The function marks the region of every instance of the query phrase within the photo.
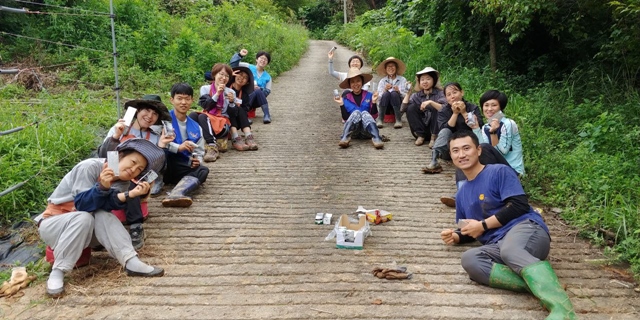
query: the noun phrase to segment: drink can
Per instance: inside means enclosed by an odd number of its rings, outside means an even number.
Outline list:
[[[334,98],[337,99],[340,97],[340,93],[338,89],[334,89],[333,92]]]

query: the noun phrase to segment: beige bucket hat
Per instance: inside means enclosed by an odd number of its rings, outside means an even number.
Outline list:
[[[378,66],[376,70],[377,74],[383,77],[387,75],[386,72],[386,67],[387,63],[391,62],[395,62],[397,66],[396,74],[399,75],[403,75],[406,70],[406,66],[404,62],[396,58],[392,57],[388,57],[388,58],[381,62]]]
[[[435,88],[442,89],[442,86],[440,82],[440,72],[435,69],[431,67],[425,67],[425,68],[417,72],[416,73],[416,79],[415,83],[414,90],[418,91],[422,90],[421,89],[419,85],[419,79],[421,75],[426,74],[430,74],[431,77],[434,78],[434,82],[435,82],[433,86]]]
[[[343,89],[350,89],[349,80],[358,76],[361,76],[363,79],[363,85],[369,82],[373,77],[373,75],[369,74],[362,73],[361,69],[355,68],[350,68],[347,74],[347,76],[345,80],[340,83],[339,87]]]

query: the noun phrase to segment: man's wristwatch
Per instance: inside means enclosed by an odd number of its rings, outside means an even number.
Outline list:
[[[125,191],[124,193],[125,201],[123,202],[126,202],[130,200],[131,198],[129,194],[129,191]]]
[[[488,229],[488,227],[485,220],[483,219],[481,222],[484,230],[487,231]]]

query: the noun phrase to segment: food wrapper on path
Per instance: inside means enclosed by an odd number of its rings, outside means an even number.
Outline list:
[[[356,211],[356,213],[361,214],[365,214],[368,222],[378,224],[386,222],[392,220],[393,216],[390,212],[380,209],[374,209],[368,210],[361,206],[360,205]]]

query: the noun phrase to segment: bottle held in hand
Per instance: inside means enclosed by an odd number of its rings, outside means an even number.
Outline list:
[[[336,99],[340,98],[340,93],[338,89],[334,89],[333,92],[334,99]]]
[[[476,123],[474,119],[474,114],[473,112],[469,112],[468,114],[467,112],[467,125],[470,127],[475,125]]]
[[[175,137],[175,131],[171,121],[162,120],[165,132],[165,136],[170,138]]]

